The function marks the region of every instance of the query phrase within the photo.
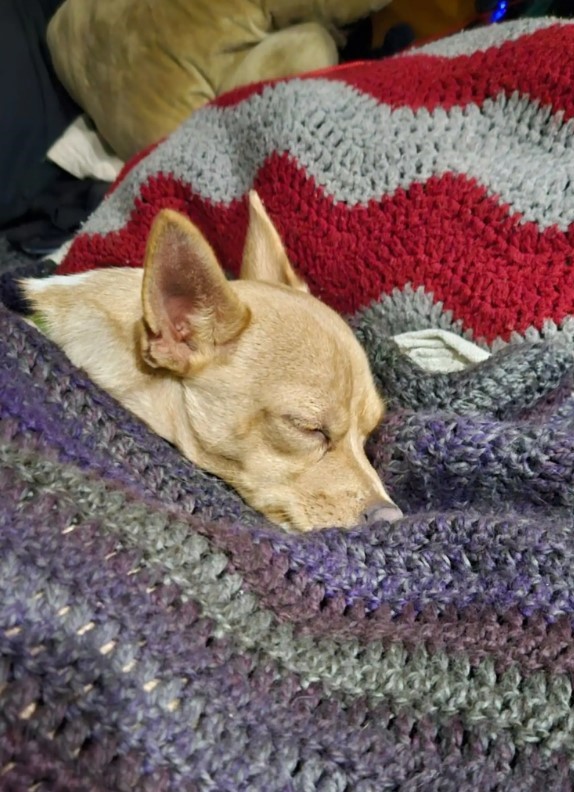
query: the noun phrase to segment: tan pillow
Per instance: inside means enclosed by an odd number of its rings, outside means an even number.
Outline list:
[[[319,0],[315,3],[301,0],[277,0],[267,3],[250,0],[66,0],[53,17],[48,28],[48,43],[57,74],[72,96],[93,120],[100,133],[122,159],[127,159],[139,150],[168,134],[193,111],[226,90],[258,80],[285,76],[330,66],[337,62],[336,44],[323,22],[346,23],[386,4],[389,0]]]

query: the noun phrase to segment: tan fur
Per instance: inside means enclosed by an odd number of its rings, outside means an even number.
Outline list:
[[[240,281],[227,282],[210,246],[196,227],[178,213],[166,209],[157,216],[149,238],[144,271],[124,268],[99,270],[82,275],[23,282],[27,296],[44,318],[51,338],[95,381],[196,464],[229,482],[251,505],[287,528],[303,531],[329,525],[350,526],[359,523],[363,514],[374,506],[386,507],[381,516],[393,520],[401,516],[363,452],[364,441],[383,417],[383,405],[374,386],[366,356],[343,319],[311,295],[292,269],[279,237],[255,192],[250,195],[250,220]]]

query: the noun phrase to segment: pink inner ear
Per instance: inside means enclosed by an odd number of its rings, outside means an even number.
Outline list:
[[[156,271],[156,304],[164,318],[170,333],[176,341],[186,340],[190,335],[189,318],[193,311],[197,298],[197,285],[194,281],[193,267],[195,250],[191,239],[177,225],[170,225],[165,230],[156,250],[156,260],[158,265]]]
[[[187,341],[191,334],[191,328],[189,322],[189,318],[192,308],[192,302],[187,295],[164,295],[164,309],[172,332],[174,337],[177,341]]]

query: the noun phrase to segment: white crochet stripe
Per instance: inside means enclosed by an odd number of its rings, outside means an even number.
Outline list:
[[[407,57],[421,54],[453,58],[463,55],[471,55],[476,52],[485,51],[493,47],[499,47],[510,41],[515,41],[523,36],[528,35],[555,25],[566,25],[573,24],[572,20],[567,20],[550,17],[524,19],[501,23],[482,28],[456,33],[448,37],[399,54],[395,57]]]
[[[202,198],[224,205],[243,196],[250,188],[269,155],[287,153],[336,202],[344,202],[351,207],[394,194],[396,190],[450,172],[478,180],[494,196],[543,229],[555,224],[564,231],[574,219],[574,121],[563,122],[561,112],[555,113],[524,96],[502,94],[479,105],[432,110],[390,107],[342,82],[320,79],[291,81],[273,86],[237,105],[225,108],[207,107],[197,112],[135,169],[83,227],[87,233],[106,233],[123,227],[143,182],[158,172],[168,173],[190,185]]]

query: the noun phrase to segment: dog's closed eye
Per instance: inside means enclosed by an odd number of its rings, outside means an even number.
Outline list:
[[[300,432],[327,445],[331,445],[331,436],[328,428],[317,423],[316,420],[293,415],[283,415],[283,420],[290,426]]]

